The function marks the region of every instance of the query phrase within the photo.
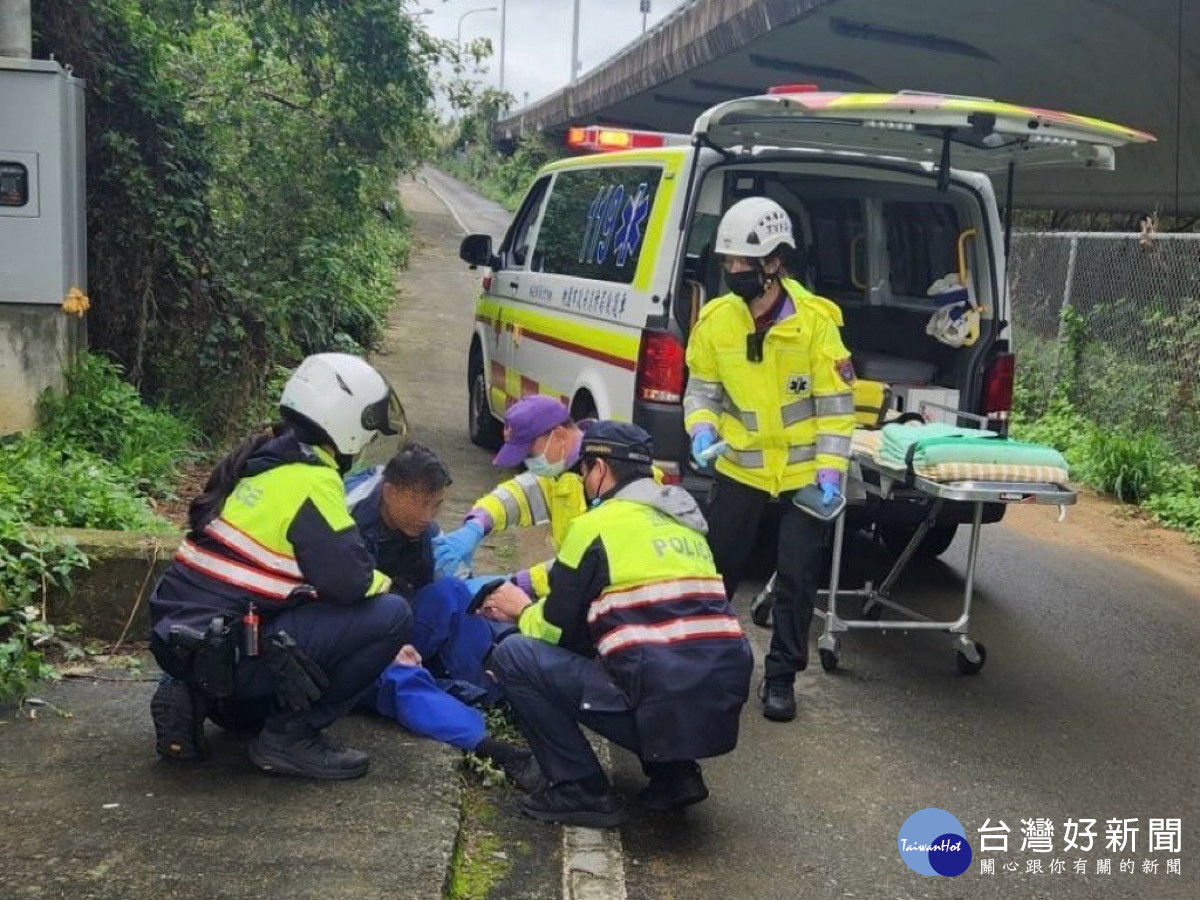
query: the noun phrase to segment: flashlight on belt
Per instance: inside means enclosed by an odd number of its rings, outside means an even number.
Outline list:
[[[246,612],[242,618],[242,655],[250,659],[260,655],[259,633],[260,619],[255,604],[251,602]]]

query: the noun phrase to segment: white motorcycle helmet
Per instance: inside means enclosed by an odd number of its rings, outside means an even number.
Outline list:
[[[330,440],[339,455],[349,457],[356,455],[379,434],[403,436],[407,429],[406,417],[400,401],[385,378],[362,358],[342,353],[322,353],[309,356],[302,361],[286,384],[280,398],[280,411],[284,418],[303,427],[315,428]]]
[[[748,197],[737,202],[726,211],[719,224],[716,236],[714,250],[718,254],[756,258],[767,257],[780,246],[796,247],[791,220],[786,211],[776,202],[764,197]]]

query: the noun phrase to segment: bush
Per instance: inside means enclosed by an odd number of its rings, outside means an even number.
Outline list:
[[[0,498],[14,506],[26,524],[38,526],[74,527],[126,530],[154,529],[164,524],[154,516],[146,499],[138,493],[134,480],[114,464],[83,449],[65,449],[33,436],[24,437],[0,446]]]
[[[161,494],[180,463],[189,457],[197,436],[193,428],[169,413],[144,405],[136,390],[123,380],[120,366],[100,356],[87,354],[66,371],[66,392],[47,391],[38,403],[38,429],[46,444],[59,449],[64,457],[77,457],[79,449],[109,462],[141,491]]]
[[[1161,490],[1172,461],[1160,437],[1152,432],[1140,432],[1127,428],[1108,430],[1094,428],[1079,451],[1082,458],[1079,475],[1091,486],[1124,502],[1140,503]]]
[[[431,74],[447,46],[432,39],[397,0],[224,0],[81,0],[71,3],[33,3],[35,55],[68,60],[87,86],[89,334],[93,344],[118,358],[143,395],[190,414],[209,434],[222,438],[241,432],[247,407],[274,366],[291,364],[308,353],[333,349],[345,335],[359,348],[373,344],[395,292],[393,274],[405,255],[404,220],[398,215],[397,175],[419,164],[432,145]]]
[[[1149,497],[1144,505],[1156,520],[1165,525],[1183,530],[1191,539],[1200,541],[1200,466],[1181,466],[1172,470],[1169,478],[1160,491]]]
[[[1025,407],[1020,407],[1015,411],[1012,426],[1012,436],[1021,440],[1051,445],[1064,454],[1073,467],[1083,462],[1083,458],[1096,430],[1096,426],[1062,397],[1055,397],[1042,415],[1036,418],[1031,418]]]
[[[57,629],[45,620],[45,594],[51,587],[68,588],[72,570],[87,566],[87,558],[72,542],[33,535],[21,518],[21,505],[9,487],[0,481],[0,703],[21,701],[34,681],[54,676],[54,671],[47,661],[44,650],[50,644],[62,644],[62,636],[72,629]]]

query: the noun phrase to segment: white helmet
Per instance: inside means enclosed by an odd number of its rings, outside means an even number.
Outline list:
[[[750,197],[738,201],[725,212],[718,227],[714,250],[719,254],[759,258],[768,256],[781,245],[796,248],[791,221],[786,211],[776,202],[764,197]]]
[[[322,353],[306,357],[288,380],[280,399],[280,410],[285,419],[315,427],[327,436],[339,454],[349,456],[357,454],[378,434],[403,435],[407,427],[404,410],[386,379],[360,357],[341,353]]]

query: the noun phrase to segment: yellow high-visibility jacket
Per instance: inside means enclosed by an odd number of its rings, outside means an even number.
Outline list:
[[[690,376],[684,401],[685,424],[690,433],[703,423],[713,426],[730,449],[716,461],[717,472],[775,496],[814,482],[818,468],[846,471],[854,425],[853,368],[839,332],[840,312],[830,301],[811,294],[793,279],[783,279],[782,285],[794,302],[795,312],[773,324],[763,337],[761,362],[749,360],[748,339],[756,330],[746,302],[731,292],[706,304],[688,341],[687,360]]]

